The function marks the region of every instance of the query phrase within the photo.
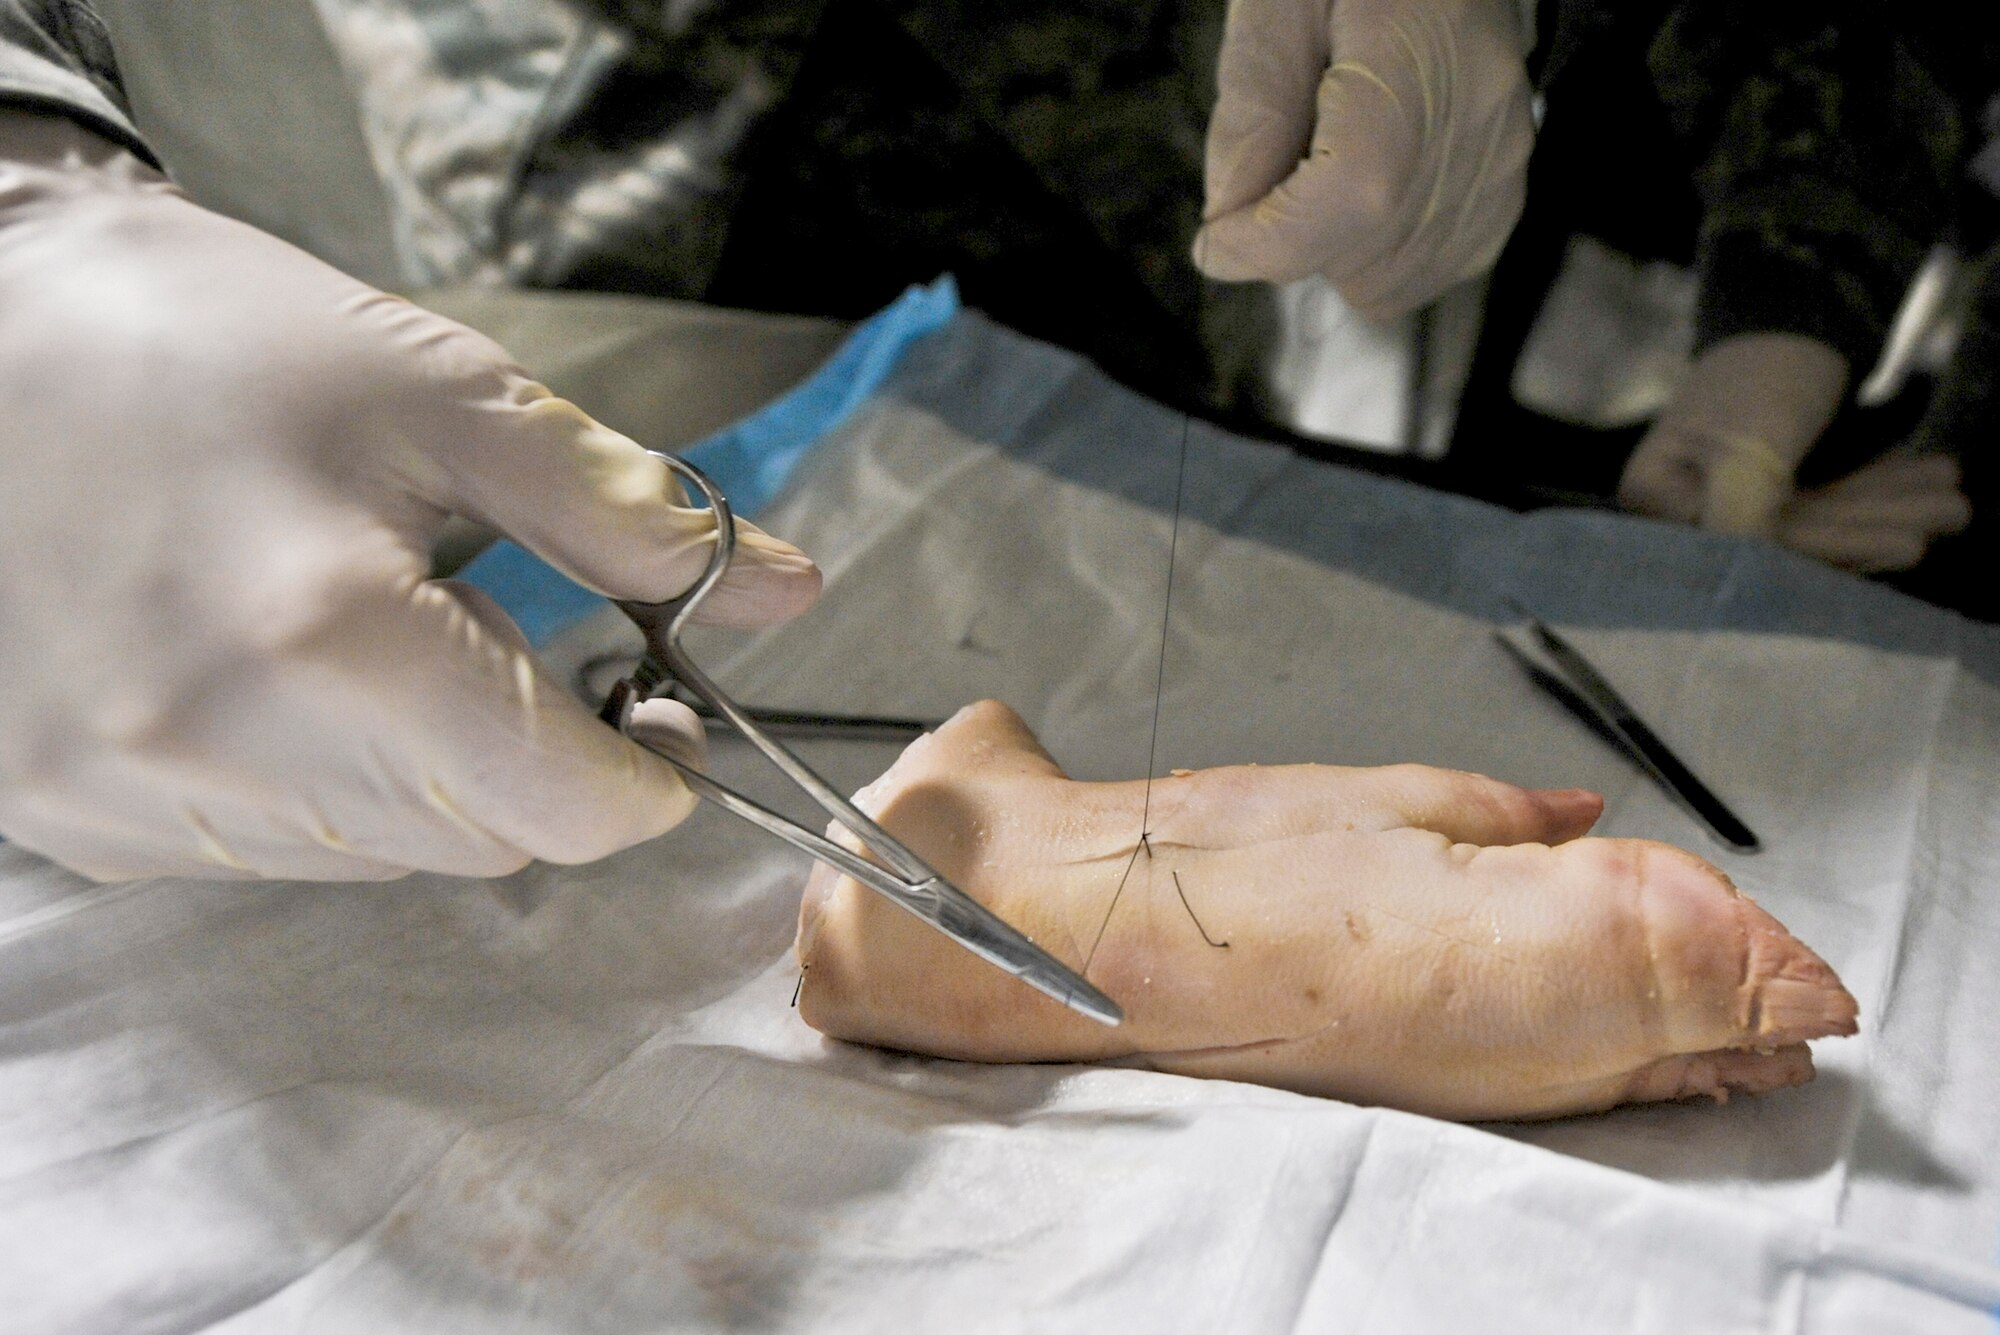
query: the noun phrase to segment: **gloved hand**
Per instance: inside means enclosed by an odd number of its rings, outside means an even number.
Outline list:
[[[1850,475],[1820,488],[1796,494],[1787,506],[1775,535],[1782,544],[1834,565],[1866,574],[1906,570],[1918,565],[1935,539],[1964,530],[1973,519],[1957,461],[1946,455],[1894,453],[1876,459]]]
[[[1904,569],[1917,563],[1933,538],[1963,528],[1971,516],[1954,461],[1941,456],[1887,456],[1824,488],[1796,493],[1797,468],[1839,410],[1847,380],[1847,361],[1831,347],[1803,335],[1753,332],[1723,339],[1702,354],[1627,464],[1619,486],[1619,500],[1630,509],[1726,532],[1761,534],[1830,563],[1865,571]]]
[[[198,207],[129,154],[65,120],[9,112],[0,128],[0,834],[102,880],[173,874],[210,877],[391,878],[413,868],[491,876],[537,858],[588,861],[672,827],[694,803],[670,766],[600,723],[539,670],[516,631],[486,599],[427,577],[430,539],[452,511],[504,530],[590,586],[620,596],[658,601],[681,592],[703,568],[715,536],[710,515],[668,503],[665,467],[534,382],[488,339],[346,277],[278,240]],[[707,606],[733,625],[778,622],[817,597],[819,571],[800,551],[746,528],[735,565]],[[678,706],[654,704],[645,726],[696,748],[700,726]]]
[[[1749,333],[1722,339],[1697,358],[1668,404],[1628,461],[1620,480],[1619,500],[1633,510],[1728,532],[1774,534],[1793,491],[1796,468],[1838,412],[1846,388],[1847,360],[1828,345],[1800,334]]]
[[[1521,214],[1533,128],[1530,92],[1513,0],[1231,0],[1218,69],[1219,95],[1208,132],[1205,218],[1193,250],[1196,265],[1216,280],[1286,282],[1319,272],[1361,313],[1381,319],[1427,303],[1449,287],[1490,267]]]

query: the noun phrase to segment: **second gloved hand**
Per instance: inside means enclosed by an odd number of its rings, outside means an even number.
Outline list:
[[[715,542],[712,516],[680,505],[662,464],[534,382],[488,339],[346,277],[284,243],[196,206],[130,155],[65,120],[6,112],[0,125],[0,834],[91,876],[115,880],[163,874],[363,879],[423,869],[482,876],[536,859],[586,861],[659,833],[684,817],[694,800],[669,765],[599,722],[540,671],[515,630],[487,600],[428,576],[430,542],[448,513],[468,515],[510,534],[586,584],[614,596],[656,601],[681,593],[701,571]],[[735,566],[707,606],[713,618],[749,626],[783,620],[814,601],[820,573],[800,551],[746,527]],[[643,725],[698,746],[693,716],[666,703],[650,705]]]
[[[1320,273],[1362,313],[1381,319],[1427,303],[1449,287],[1490,267],[1521,214],[1533,129],[1529,88],[1513,0],[1231,0],[1218,71],[1218,98],[1207,137],[1205,226],[1193,246],[1196,265],[1217,280],[1286,282]]]
[[[1964,530],[1974,517],[1957,460],[1945,455],[1893,452],[1876,459],[1850,475],[1825,486],[1796,494],[1786,508],[1776,535],[1784,545],[1838,566],[1866,574],[1907,570],[1920,563],[1936,539]]]
[[[1833,484],[1803,493],[1796,489],[1797,469],[1841,407],[1847,379],[1847,361],[1832,348],[1804,335],[1765,332],[1734,335],[1704,351],[1624,468],[1618,497],[1629,509],[1725,532],[1762,535],[1830,563],[1865,572],[1904,569],[1916,564],[1934,538],[1963,528],[1971,517],[1954,461],[1939,456],[1887,455]]]
[[[1796,469],[1839,410],[1846,386],[1847,360],[1827,345],[1804,335],[1752,332],[1723,339],[1700,355],[1628,462],[1621,479],[1618,499],[1632,510],[1728,532],[1773,534],[1793,491]]]

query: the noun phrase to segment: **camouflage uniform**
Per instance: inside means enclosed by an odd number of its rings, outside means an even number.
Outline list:
[[[1697,278],[1694,351],[1747,331],[1793,332],[1821,339],[1847,356],[1858,380],[1874,364],[1903,293],[1934,243],[1951,239],[1975,256],[1991,245],[1990,197],[1966,173],[1987,142],[1979,110],[2000,83],[2000,14],[1938,3],[1887,7],[1877,0],[1741,3],[1732,0],[1544,0],[1534,71],[1547,106],[1530,175],[1528,212],[1496,269],[1484,328],[1450,457],[1473,488],[1503,476],[1562,493],[1610,494],[1639,428],[1617,438],[1528,412],[1509,397],[1516,361],[1574,234],[1596,237],[1627,256],[1687,265]],[[1808,469],[1825,472],[1900,440],[1916,423],[1907,402],[1893,414],[1847,414]],[[1992,373],[1962,357],[1953,376],[1985,381]]]
[[[1932,244],[1947,233],[1956,209],[1966,144],[1967,99],[1993,89],[1951,85],[2000,78],[2000,71],[1944,69],[1922,24],[1890,19],[1874,0],[1827,0],[1816,4],[1556,0],[1537,74],[1549,108],[1543,132],[1557,171],[1589,179],[1546,179],[1538,204],[1606,229],[1636,255],[1691,261],[1700,278],[1696,351],[1738,331],[1781,330],[1812,335],[1866,365],[1879,347],[1896,302]],[[1620,171],[1653,217],[1617,221],[1620,205],[1596,169]]]
[[[1028,331],[1073,344],[1128,380],[1166,399],[1211,399],[1198,338],[1202,287],[1184,257],[1198,219],[1200,154],[1221,0],[1099,0],[1095,3],[984,5],[958,0],[589,0],[525,4],[496,0],[315,0],[362,104],[364,129],[395,204],[405,265],[420,282],[479,280],[642,293],[851,319],[882,305],[907,283],[953,270],[971,302]]]
[[[157,160],[134,129],[118,78],[110,42],[99,19],[85,0],[0,0],[0,102],[64,112],[96,131],[122,143],[157,165]]]
[[[358,94],[364,131],[392,200],[402,261],[412,283],[475,280],[639,292],[850,318],[885,302],[903,283],[953,269],[972,301],[1022,329],[1072,344],[1136,386],[1172,401],[1223,403],[1238,380],[1199,336],[1207,299],[1185,256],[1199,208],[1199,158],[1223,0],[514,0],[312,0]],[[1508,311],[1533,311],[1543,285],[1537,218],[1601,235],[1626,252],[1689,262],[1702,276],[1696,324],[1702,344],[1747,329],[1792,330],[1822,338],[1865,365],[1924,250],[1955,225],[1965,158],[1978,147],[1975,98],[1992,92],[1995,23],[1937,3],[1890,12],[1876,0],[1541,0],[1535,70],[1549,109],[1531,183],[1530,221],[1499,274],[1489,347],[1521,343]],[[0,94],[62,107],[137,146],[118,108],[109,50],[82,0],[0,0]]]
[[[1168,400],[1209,402],[1211,374],[1198,332],[1205,290],[1185,258],[1199,216],[1201,149],[1223,0],[1020,0],[1008,6],[941,0],[313,0],[360,102],[363,133],[389,195],[400,261],[411,284],[482,281],[637,292],[799,313],[855,318],[883,304],[906,284],[953,270],[970,302],[1027,331],[1069,343],[1136,385]],[[81,0],[0,0],[0,36],[14,43],[0,88],[27,100],[65,105],[136,144],[119,112],[107,53]]]

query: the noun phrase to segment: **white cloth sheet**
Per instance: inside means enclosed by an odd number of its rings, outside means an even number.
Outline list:
[[[0,1326],[27,1332],[632,1332],[661,1330],[1990,1332],[2000,1297],[2000,1054],[1989,1034],[2000,1005],[2000,656],[1988,634],[1761,548],[1605,517],[1514,517],[1193,431],[1159,726],[1159,768],[1249,760],[1426,761],[1607,793],[1606,833],[1660,836],[1709,854],[1838,969],[1862,1003],[1862,1034],[1818,1045],[1818,1081],[1762,1100],[1655,1107],[1526,1128],[1459,1126],[1256,1088],[1119,1069],[961,1066],[823,1042],[788,1007],[801,857],[713,810],[659,841],[587,868],[536,867],[490,884],[427,876],[373,886],[87,885],[11,847],[0,862]],[[1008,699],[1077,775],[1134,777],[1148,761],[1178,422],[1055,353],[966,318],[920,347],[887,392],[833,438],[764,523],[822,556],[830,587],[811,618],[760,638],[704,641],[714,675],[748,703],[940,716],[981,695]],[[1768,843],[1761,856],[1721,855],[1659,793],[1523,681],[1489,636],[1508,593],[1560,623]],[[884,744],[825,742],[801,747],[836,783],[858,787],[894,755]],[[622,637],[616,619],[598,619],[552,654],[564,671]],[[721,776],[774,796],[739,744],[716,740]]]

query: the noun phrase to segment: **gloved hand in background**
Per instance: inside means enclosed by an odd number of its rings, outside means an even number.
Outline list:
[[[131,155],[62,118],[0,113],[0,833],[90,876],[389,878],[413,869],[491,876],[535,858],[584,862],[674,826],[694,802],[668,764],[607,728],[540,672],[511,623],[474,591],[428,579],[430,540],[450,512],[506,531],[582,582],[615,596],[659,601],[682,592],[704,567],[715,536],[710,514],[668,503],[668,472],[637,446],[536,384],[485,337],[352,280],[278,240],[198,207]],[[820,573],[800,551],[745,527],[735,564],[707,607],[732,625],[775,624],[816,598]],[[699,723],[677,705],[648,705],[645,726],[685,749],[699,746]]]
[[[1848,371],[1846,360],[1829,346],[1805,335],[1749,332],[1720,340],[1698,357],[1673,398],[1627,462],[1618,497],[1629,509],[1725,532],[1760,534],[1835,565],[1869,573],[1914,567],[1935,538],[1964,528],[1972,515],[1954,461],[1945,456],[1888,455],[1830,485],[1803,492],[1796,490],[1797,469],[1842,405]]]
[[[1492,265],[1522,211],[1533,132],[1529,87],[1513,0],[1231,0],[1218,68],[1218,98],[1207,136],[1205,225],[1194,244],[1195,264],[1216,280],[1286,282],[1319,272],[1362,314],[1382,319],[1419,306]]]

